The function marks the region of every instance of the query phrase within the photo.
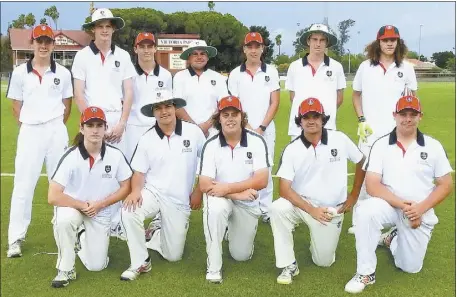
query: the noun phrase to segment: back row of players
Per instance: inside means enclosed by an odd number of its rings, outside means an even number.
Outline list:
[[[31,38],[34,57],[13,71],[7,94],[20,127],[15,164],[15,174],[8,239],[8,257],[18,257],[30,222],[33,195],[44,159],[50,182],[48,200],[55,208],[53,222],[58,251],[57,274],[51,285],[62,288],[77,276],[74,267],[76,253],[89,271],[105,269],[109,261],[107,255],[110,235],[126,238],[131,256],[131,265],[120,277],[130,281],[152,268],[147,248],[156,250],[168,261],[180,260],[183,253],[191,209],[199,209],[204,199],[203,218],[208,257],[206,280],[216,283],[222,282],[222,241],[226,237],[232,257],[242,262],[252,256],[258,218],[271,223],[277,267],[283,269],[276,281],[288,285],[299,272],[294,254],[292,233],[296,223],[305,222],[310,228],[312,260],[318,266],[329,266],[333,264],[345,212],[354,208],[353,222],[357,251],[357,273],[346,285],[345,291],[356,293],[375,281],[376,247],[378,242],[391,248],[397,267],[407,272],[420,272],[433,226],[438,222],[432,208],[447,196],[452,188],[451,169],[444,150],[439,142],[421,133],[417,128],[422,115],[421,105],[415,94],[417,84],[413,67],[404,60],[407,49],[395,26],[381,26],[375,41],[366,47],[368,59],[360,65],[353,83],[353,103],[359,122],[359,148],[342,132],[335,131],[337,110],[342,103],[346,81],[341,64],[325,55],[325,49],[336,44],[337,40],[324,24],[314,24],[299,40],[309,48],[309,54],[290,65],[286,82],[292,104],[288,134],[293,138],[283,151],[278,172],[280,198],[272,203],[273,187],[271,173],[276,131],[273,120],[279,105],[280,89],[277,69],[262,62],[263,38],[258,32],[246,34],[243,45],[246,61],[231,72],[228,79],[206,67],[208,60],[217,55],[217,50],[200,40],[192,42],[181,56],[190,66],[174,76],[155,62],[156,42],[153,34],[145,32],[138,34],[134,45],[137,61],[132,65],[129,54],[112,43],[112,33],[124,27],[124,21],[106,9],[97,9],[92,16],[92,22],[82,25],[93,32],[95,39],[76,55],[72,68],[74,95],[69,71],[51,59],[55,35],[50,27],[42,25],[34,27]],[[69,150],[65,123],[70,113],[73,94],[81,114],[80,131]],[[357,164],[352,192],[347,196],[347,159]],[[395,226],[381,237],[381,230],[387,225]],[[144,222],[146,218],[155,218],[145,231]],[[200,178],[194,188],[195,174]]]

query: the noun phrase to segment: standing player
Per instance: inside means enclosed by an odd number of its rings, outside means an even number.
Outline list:
[[[173,79],[173,93],[174,97],[183,98],[186,102],[186,107],[177,111],[178,118],[199,125],[207,138],[212,124],[211,117],[217,110],[217,102],[223,97],[228,95],[226,79],[224,76],[208,68],[207,65],[209,59],[217,56],[217,49],[211,46],[207,46],[206,42],[202,40],[197,40],[190,43],[188,48],[181,54],[180,58],[188,62],[189,68],[176,73]]]
[[[363,153],[367,156],[374,141],[384,135],[390,133],[395,126],[395,122],[392,116],[393,108],[397,100],[406,88],[412,91],[413,96],[417,89],[417,82],[413,66],[405,60],[408,50],[396,27],[388,25],[380,28],[377,34],[376,40],[369,44],[366,49],[368,60],[364,61],[358,68],[353,84],[353,104],[359,123],[358,129],[359,141],[359,147]],[[366,190],[364,184],[359,201],[367,198]],[[354,228],[352,227],[347,232],[354,234]],[[355,220],[356,216],[354,214],[353,218],[353,226],[355,225]],[[354,213],[357,211],[357,204],[354,209]]]
[[[133,99],[133,87],[132,78],[137,74],[131,60],[129,53],[112,43],[113,31],[124,28],[124,22],[122,18],[114,17],[109,9],[101,8],[94,11],[92,15],[92,22],[83,25],[84,29],[91,30],[95,38],[89,45],[78,52],[75,57],[72,68],[74,83],[75,101],[81,113],[88,105],[97,106],[103,109],[106,115],[108,128],[104,139],[125,153],[126,145],[123,135],[130,112]],[[116,207],[112,207],[112,236],[123,237],[122,231],[120,227],[120,212],[121,202]]]
[[[345,212],[350,211],[357,200],[365,174],[362,168],[365,157],[353,142],[344,133],[323,128],[328,119],[324,112],[324,108],[318,99],[308,98],[300,104],[298,114],[295,120],[296,125],[301,127],[303,133],[288,145],[284,150],[277,175],[280,177],[279,186],[280,197],[271,205],[271,226],[274,238],[274,244],[276,260],[276,267],[284,269],[277,279],[278,284],[290,284],[294,276],[298,275],[299,271],[294,252],[293,231],[296,225],[303,222],[309,227],[311,241],[310,248],[313,262],[317,265],[323,267],[329,267],[334,263],[336,250],[338,243]],[[347,189],[347,159],[357,164],[352,192],[348,196]]]
[[[264,137],[267,143],[270,155],[270,159],[274,160],[275,134],[275,125],[273,121],[279,106],[280,94],[279,76],[276,68],[263,62],[261,58],[264,48],[264,42],[262,36],[256,32],[250,32],[245,35],[243,50],[246,56],[246,61],[240,66],[231,71],[228,81],[229,92],[240,99],[244,110],[248,116],[248,123],[246,127],[256,132]],[[268,210],[273,200],[273,184],[270,170],[270,174],[267,188],[259,192],[260,206],[264,222],[269,222]]]
[[[355,275],[345,286],[345,291],[351,293],[360,293],[366,286],[375,283],[375,272],[377,263],[376,252],[377,245],[383,245],[390,249],[394,258],[395,266],[408,273],[418,273],[422,268],[423,262],[434,225],[438,223],[438,219],[434,212],[433,208],[444,200],[452,191],[452,169],[445,151],[440,142],[418,131],[418,125],[422,117],[422,109],[419,100],[413,96],[402,96],[396,104],[394,115],[396,126],[391,132],[375,141],[372,147],[366,165],[367,170],[366,181],[367,192],[371,197],[360,202],[356,215],[358,224],[355,230],[357,257],[357,271]],[[381,236],[382,229],[389,225],[395,227]]]
[[[137,74],[134,78],[133,97],[133,102],[131,111],[125,133],[126,141],[126,158],[130,161],[136,146],[142,134],[143,134],[156,123],[154,117],[146,117],[141,112],[141,108],[148,103],[150,103],[155,99],[156,93],[166,90],[172,92],[172,77],[170,72],[158,64],[155,60],[155,54],[157,50],[155,39],[153,33],[141,32],[136,37],[134,46],[134,50],[137,55],[137,62],[135,66]]]
[[[140,274],[151,270],[151,263],[147,248],[157,251],[168,261],[179,261],[182,257],[189,224],[190,209],[197,209],[201,203],[202,195],[197,186],[192,192],[196,174],[197,164],[205,139],[203,133],[196,125],[182,121],[176,118],[176,109],[184,107],[186,103],[182,98],[172,98],[170,92],[164,91],[151,103],[144,106],[141,110],[145,116],[156,118],[156,124],[142,135],[132,158],[131,165],[134,171],[132,182],[132,191],[125,201],[122,211],[122,223],[126,232],[131,262],[130,267],[122,273],[121,280],[135,280]],[[161,212],[161,224],[154,225],[147,243],[145,237],[144,220],[155,216]]]
[[[111,215],[110,206],[123,199],[127,196],[130,190],[130,179],[132,172],[127,161],[121,151],[105,143],[104,136],[107,128],[105,115],[102,109],[95,107],[87,107],[81,116],[80,125],[80,132],[75,139],[74,146],[67,150],[60,160],[49,186],[48,197],[48,202],[55,207],[53,220],[54,234],[58,250],[57,268],[58,273],[52,282],[53,287],[58,288],[67,286],[69,282],[76,279],[75,264],[76,253],[86,268],[91,271],[99,271],[107,267],[109,261],[108,254]],[[79,227],[83,227],[83,231],[77,232]],[[77,251],[74,246],[78,246]]]
[[[49,179],[60,157],[68,146],[68,134],[65,125],[71,110],[71,99],[73,92],[70,72],[64,67],[55,62],[51,57],[54,49],[54,33],[48,25],[40,25],[33,28],[31,38],[31,43],[34,54],[30,60],[14,69],[8,87],[7,96],[12,102],[13,114],[20,128],[17,143],[14,184],[11,201],[10,220],[8,232],[8,257],[18,257],[22,255],[21,246],[25,238],[31,220],[32,204],[35,188],[43,166],[43,162],[46,162],[46,168]]]
[[[247,124],[247,115],[243,111],[240,100],[232,95],[221,99],[218,105],[218,112],[213,117],[213,126],[220,132],[212,137],[204,144],[199,171],[199,187],[205,195],[203,214],[203,219],[207,256],[207,270],[206,279],[211,283],[222,283],[222,243],[225,232],[228,226],[228,238],[230,254],[236,261],[245,261],[250,259],[254,250],[254,242],[259,218],[261,214],[257,192],[267,186],[270,163],[267,145],[263,137],[245,128]]]
[[[299,127],[294,122],[295,117],[302,98],[306,98],[315,97],[321,100],[327,115],[330,116],[329,120],[326,125],[326,129],[336,129],[336,121],[337,109],[343,102],[343,91],[346,86],[346,82],[342,65],[325,54],[325,50],[337,44],[337,39],[334,35],[330,33],[328,27],[323,24],[313,24],[300,38],[300,42],[307,47],[309,47],[309,53],[301,59],[295,61],[289,66],[285,88],[290,91],[290,98],[292,105],[289,120],[289,128],[288,132],[292,139],[296,138],[301,132]],[[295,100],[296,97],[301,100]]]

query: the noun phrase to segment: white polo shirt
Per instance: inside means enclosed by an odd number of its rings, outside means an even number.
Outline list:
[[[321,141],[315,147],[305,138],[303,133],[298,137],[287,145],[282,154],[277,175],[281,178],[292,181],[292,189],[300,195],[307,198],[311,202],[316,205],[322,207],[334,207],[344,202],[347,198],[347,159],[358,164],[364,156],[355,144],[350,140],[348,136],[339,131],[323,129]]]
[[[396,129],[375,141],[365,164],[366,171],[376,173],[382,176],[381,182],[393,193],[401,199],[420,202],[427,198],[435,188],[434,180],[452,172],[452,169],[443,147],[440,142],[431,137],[425,135],[418,130],[416,142],[411,143],[405,151],[403,147],[397,140]],[[423,215],[423,222],[434,225],[438,222],[433,210],[433,208]]]
[[[287,90],[296,92],[293,100],[289,120],[289,128],[288,132],[290,136],[300,135],[301,129],[295,123],[294,119],[298,113],[298,109],[302,101],[310,97],[317,98],[323,105],[326,116],[330,114],[330,118],[325,127],[329,129],[336,129],[337,101],[337,90],[346,88],[346,81],[342,65],[333,59],[325,55],[324,60],[317,69],[313,69],[307,59],[308,54],[301,59],[292,62],[288,70],[285,86]]]
[[[154,70],[150,73],[146,73],[140,66],[139,64],[134,64],[137,75],[133,79],[134,85],[133,92],[134,90],[133,103],[127,124],[139,126],[151,126],[155,124],[155,117],[146,117],[141,112],[141,108],[145,105],[151,103],[156,97],[155,92],[160,92],[166,90],[172,93],[172,77],[171,73],[156,62]]]
[[[243,110],[247,113],[250,125],[254,128],[256,128],[261,125],[264,119],[270,105],[271,92],[278,91],[280,90],[278,70],[274,67],[262,62],[256,73],[251,73],[247,70],[245,62],[231,71],[228,80],[228,88],[231,95],[238,97],[242,104]]]
[[[64,115],[65,106],[61,100],[73,97],[73,88],[70,71],[65,68],[51,59],[51,64],[42,77],[33,67],[31,59],[14,69],[10,78],[6,97],[15,100],[22,101],[22,106],[19,117],[19,122],[27,124],[41,124],[57,118]]]
[[[233,148],[228,144],[222,132],[220,132],[207,140],[203,149],[198,174],[204,176],[211,178],[218,182],[229,183],[234,183],[244,181],[252,177],[255,172],[261,169],[272,167],[273,165],[270,159],[267,146],[264,138],[248,129],[243,129],[240,142]],[[234,200],[235,203],[247,205],[259,205],[259,200],[257,199],[254,201],[240,201]]]
[[[132,171],[127,160],[120,150],[108,144],[103,143],[100,155],[94,159],[89,154],[81,142],[79,145],[73,146],[68,149],[61,158],[51,179],[64,187],[64,194],[68,195],[74,199],[82,201],[100,201],[117,191],[120,187],[119,183],[128,179],[132,176]],[[106,207],[99,212],[96,217],[105,221],[111,214],[111,207]]]
[[[191,67],[188,68],[178,72],[174,75],[173,82],[173,96],[177,98],[181,98],[185,100],[187,105],[184,108],[195,123],[199,124],[208,120],[217,110],[217,102],[222,98],[228,95],[226,77],[210,69],[205,70],[199,77]]]
[[[205,141],[205,136],[198,126],[178,119],[174,133],[169,137],[166,136],[157,124],[150,129],[141,137],[133,155],[131,163],[133,170],[146,174],[145,188],[163,198],[168,199],[182,209],[189,210],[189,198],[193,188],[198,159]]]
[[[73,62],[72,69],[73,78],[81,80],[85,82],[85,89],[84,93],[86,101],[89,106],[96,106],[101,108],[106,112],[122,112],[123,88],[123,81],[133,77],[137,74],[131,60],[131,58],[128,52],[113,44],[110,50],[106,55],[102,54],[93,41],[91,43],[76,54]]]
[[[362,106],[363,114],[373,130],[373,137],[370,137],[372,143],[378,138],[392,131],[396,124],[392,114],[395,110],[396,104],[406,86],[413,91],[417,90],[417,82],[415,72],[413,66],[408,62],[404,60],[398,68],[394,62],[386,70],[382,64],[375,65],[371,65],[370,59],[362,62],[357,71],[353,83],[353,90],[362,92]]]

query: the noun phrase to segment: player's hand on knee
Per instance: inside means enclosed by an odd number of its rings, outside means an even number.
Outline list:
[[[422,219],[420,218],[412,221],[410,219],[410,226],[412,229],[416,229],[416,228],[420,227],[421,223],[422,223]]]
[[[82,212],[87,216],[92,218],[93,217],[98,213],[96,205],[96,202],[91,202],[93,201],[89,202],[87,208],[83,209]]]
[[[256,190],[252,189],[248,189],[242,192],[241,192],[239,197],[242,198],[239,200],[252,201],[253,201],[258,198],[258,192]]]
[[[341,206],[338,210],[338,214],[349,212],[351,211],[354,205],[355,205],[357,201],[357,197],[351,196],[353,195],[348,195],[347,200]]]
[[[313,207],[309,214],[315,219],[324,225],[332,220],[332,216],[330,212],[328,212],[327,208],[323,207]]]
[[[190,198],[190,206],[192,210],[198,210],[201,208],[202,200],[202,194],[198,193],[197,194],[195,190],[191,195]]]
[[[214,183],[210,187],[207,193],[212,196],[217,197],[224,197],[228,194],[230,193],[230,188],[228,183],[220,183],[216,181],[211,182]]]
[[[123,202],[123,207],[125,210],[134,212],[137,209],[135,208],[140,208],[142,205],[142,198],[141,193],[135,192],[130,193]]]

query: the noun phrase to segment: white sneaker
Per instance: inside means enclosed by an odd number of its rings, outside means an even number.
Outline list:
[[[141,273],[146,273],[150,271],[151,271],[151,261],[150,259],[146,261],[138,268],[137,269],[133,269],[130,267],[125,271],[121,274],[120,280],[128,281],[132,281],[138,278]]]
[[[207,272],[206,276],[206,280],[210,282],[215,284],[219,284],[222,283],[222,276],[221,271],[216,271],[218,272]]]
[[[121,223],[118,223],[115,228],[111,228],[110,232],[110,236],[112,237],[116,237],[121,240],[123,241],[127,241],[127,239],[124,231],[121,225]]]
[[[380,238],[378,242],[378,246],[384,246],[388,248],[389,248],[392,241],[395,236],[397,235],[398,231],[396,227],[392,227],[390,230],[380,236]]]
[[[365,275],[355,274],[355,276],[347,283],[345,287],[345,291],[349,293],[359,293],[363,291],[367,285],[370,285],[375,283],[375,273],[374,273],[370,275]]]
[[[161,229],[161,220],[159,219],[155,219],[151,221],[151,223],[147,226],[149,227],[145,230],[145,234],[146,242],[149,242],[155,232]]]
[[[280,275],[277,278],[277,283],[287,285],[292,283],[292,279],[299,274],[299,270],[297,265],[296,264],[292,264],[284,268]]]
[[[262,222],[265,223],[270,223],[270,216],[269,218],[268,214],[264,213],[266,214],[262,214],[261,219],[262,217]]]
[[[348,234],[355,234],[355,226],[351,226],[348,230],[348,232],[347,230]]]
[[[23,240],[18,240],[11,244],[9,246],[7,252],[7,257],[10,258],[15,258],[20,257],[22,256],[21,247]]]
[[[76,278],[76,272],[74,268],[72,270],[67,272],[65,271],[58,270],[58,274],[57,275],[52,281],[51,285],[55,288],[60,288],[65,287],[68,285],[71,280],[75,280]]]

